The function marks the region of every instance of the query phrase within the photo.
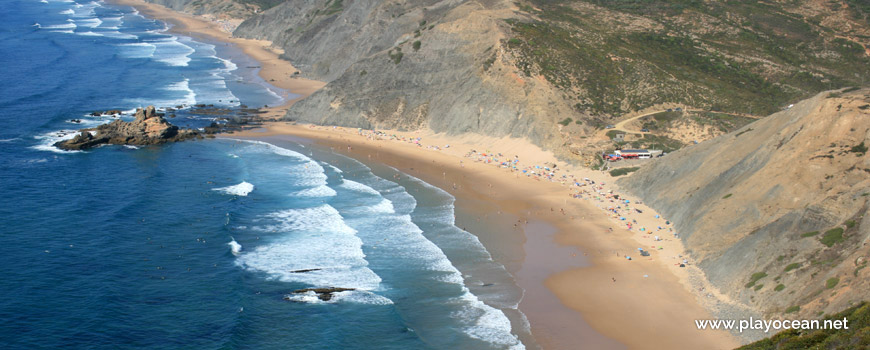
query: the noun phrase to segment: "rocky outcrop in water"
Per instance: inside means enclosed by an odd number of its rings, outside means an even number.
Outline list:
[[[332,299],[332,294],[337,292],[352,291],[356,289],[352,288],[329,287],[331,288],[309,288],[296,290],[291,294],[305,294],[309,292],[313,292],[316,293],[318,298],[323,301],[328,301]],[[284,300],[292,300],[288,295]]]
[[[55,146],[64,150],[83,150],[105,144],[126,145],[153,145],[186,140],[202,136],[198,132],[191,129],[184,129],[174,125],[165,120],[162,115],[156,112],[154,106],[150,106],[144,109],[138,109],[134,120],[129,122],[121,120],[116,120],[108,124],[104,124],[92,129],[84,129],[75,137],[71,139],[57,142]]]

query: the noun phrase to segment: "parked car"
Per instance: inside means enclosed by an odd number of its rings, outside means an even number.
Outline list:
[[[643,132],[649,132],[649,129],[645,128],[644,128],[639,131]]]
[[[615,128],[615,125],[608,125],[604,128],[608,129],[612,129]]]

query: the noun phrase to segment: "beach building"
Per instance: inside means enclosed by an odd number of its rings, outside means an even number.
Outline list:
[[[624,159],[648,159],[653,157],[650,151],[645,149],[627,149],[625,150],[616,150],[615,153]]]

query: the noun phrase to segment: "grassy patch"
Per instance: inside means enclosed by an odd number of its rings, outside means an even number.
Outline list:
[[[638,170],[640,168],[638,167],[629,167],[625,168],[621,168],[615,169],[610,171],[610,175],[616,177],[628,174]]]
[[[826,287],[827,289],[831,289],[835,287],[839,282],[840,281],[839,278],[835,277],[831,277],[833,278],[829,278],[826,282]]]
[[[398,48],[391,49],[388,53],[389,59],[395,63],[395,64],[399,64],[403,58],[403,54],[400,47],[396,47]]]
[[[785,289],[785,285],[783,284],[778,284],[774,289],[774,291],[778,291],[777,292],[781,291]]]
[[[754,289],[755,291],[759,291],[764,285],[762,284],[758,284],[756,285],[755,285]]]
[[[847,220],[845,223],[846,227],[848,228],[852,228],[856,225],[856,221],[852,220]]]
[[[788,265],[784,268],[785,273],[798,268],[802,265],[799,263],[793,263]]]
[[[573,119],[569,117],[570,118],[566,118],[559,122],[557,123],[563,126],[566,126],[570,124],[573,120]]]
[[[843,233],[844,231],[843,229],[838,227],[825,232],[821,239],[821,243],[828,247],[832,247],[833,245],[844,241]]]
[[[805,238],[815,236],[819,234],[821,232],[817,231],[810,231],[812,232],[807,232],[800,235],[801,238]]]
[[[722,197],[722,199],[726,199],[732,196],[732,194],[730,193]]]
[[[786,309],[785,312],[786,313],[794,313],[799,311],[800,310],[800,306],[794,305],[796,306],[791,306]]]
[[[750,276],[750,280],[745,286],[746,288],[750,288],[754,286],[758,280],[768,276],[765,272],[756,272]]]

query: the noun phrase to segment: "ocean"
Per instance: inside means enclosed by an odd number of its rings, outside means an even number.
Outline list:
[[[232,46],[171,33],[166,24],[143,17],[132,8],[95,1],[5,0],[0,16],[0,162],[0,245],[6,249],[0,257],[0,321],[0,348],[9,349],[519,349],[536,347],[523,314],[517,308],[524,294],[508,271],[492,258],[476,236],[455,226],[454,198],[445,191],[384,165],[366,164],[301,141],[212,139],[149,147],[107,146],[84,152],[65,152],[52,147],[53,142],[74,136],[77,129],[109,122],[115,118],[88,115],[92,112],[119,108],[127,119],[137,106],[180,107],[175,123],[196,127],[214,120],[183,112],[194,103],[224,107],[277,105],[294,95],[270,85],[257,76],[257,63]],[[312,292],[294,294],[293,290],[321,287],[351,288],[324,302]]]

